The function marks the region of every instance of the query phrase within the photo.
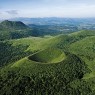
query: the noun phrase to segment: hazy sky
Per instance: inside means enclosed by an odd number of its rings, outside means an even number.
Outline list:
[[[95,0],[0,0],[0,18],[7,18],[22,17],[77,17],[75,18],[82,17],[95,17]]]

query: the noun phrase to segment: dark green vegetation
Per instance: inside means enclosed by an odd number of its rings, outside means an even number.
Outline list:
[[[5,65],[9,63],[10,62],[14,62],[20,59],[29,54],[27,51],[27,53],[23,52],[27,49],[28,45],[24,45],[12,46],[12,44],[7,42],[0,42],[0,53],[1,51],[0,56],[0,67]]]
[[[3,41],[1,40],[15,39],[20,38],[27,37],[32,35],[32,29],[31,29],[23,23],[19,21],[10,21],[6,20],[0,23],[0,40]]]
[[[89,31],[91,30],[85,30],[74,33],[65,35],[50,36],[40,37],[30,37],[17,39],[5,40],[0,42],[0,91],[0,95],[95,95],[95,44],[95,31]],[[14,28],[14,22],[12,22],[13,27],[12,25],[6,26],[3,21],[4,28],[5,26],[9,29],[10,26]],[[15,29],[17,29],[17,31],[19,27],[16,25]],[[27,26],[24,26],[26,30],[28,29]]]
[[[32,31],[36,31],[32,33],[35,33],[36,32],[35,36],[36,35],[37,37],[37,34],[41,36],[48,35],[55,35],[62,34],[66,34],[78,31],[78,27],[74,25],[66,25],[68,24],[64,25],[65,24],[61,25],[55,25],[57,24],[51,25],[39,25],[29,24],[28,26],[34,30]]]
[[[8,95],[12,94],[13,95],[20,95],[18,94],[25,95],[70,95],[68,94],[73,95],[79,94],[79,95],[83,92],[86,95],[86,94],[91,92],[91,90],[89,86],[86,82],[82,80],[83,75],[87,72],[88,72],[88,70],[84,63],[78,57],[74,55],[68,54],[66,59],[63,61],[57,64],[39,64],[31,61],[26,58],[21,60],[14,64],[1,70],[1,95],[7,94]],[[77,85],[77,80],[80,83],[78,84]],[[83,86],[82,88],[81,86],[81,81]],[[72,84],[76,85],[77,86],[72,86]]]

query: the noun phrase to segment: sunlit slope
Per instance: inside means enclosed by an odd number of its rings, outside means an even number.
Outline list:
[[[49,47],[53,47],[52,46],[64,49],[66,45],[67,46],[68,46],[73,43],[82,39],[86,38],[87,37],[94,36],[95,35],[95,31],[88,31],[84,30],[86,31],[81,31],[67,35],[62,35],[54,36],[40,37],[31,37],[19,39],[13,40],[8,41],[14,45],[12,46],[23,45],[29,45],[29,48],[28,46],[27,50],[34,51],[47,48]]]
[[[28,47],[26,51],[36,51],[45,49],[49,47],[54,47],[52,46],[56,47],[59,42],[60,44],[61,40],[63,40],[65,37],[65,35],[62,35],[62,38],[59,34],[59,36],[56,36],[52,37],[54,36],[46,37],[33,37],[25,38],[14,40],[10,40],[9,43],[12,43],[13,46],[24,45],[28,45]]]
[[[70,49],[68,48],[72,46],[70,45],[75,43],[76,45],[77,42],[81,43],[78,41],[82,41],[80,40],[87,38],[85,37],[89,37],[87,36],[81,37],[80,34],[81,36],[83,32],[85,35],[85,31],[80,31],[80,32],[73,34],[75,33],[68,35],[61,35],[55,36],[41,37],[31,37],[19,39],[6,41],[8,42],[6,43],[12,44],[12,47],[20,47],[18,46],[28,47],[25,49],[24,50],[25,53],[29,52],[29,56],[31,52],[32,54],[39,51],[49,48],[49,47],[54,48],[58,48],[64,51],[69,52],[67,51],[71,52],[67,49]],[[90,33],[94,35],[93,31],[87,31],[89,35],[89,33]],[[92,35],[88,36],[91,37],[92,37]],[[87,43],[86,40],[85,43]],[[73,47],[72,50],[74,50]],[[81,52],[80,53],[81,55]]]
[[[95,30],[81,30],[81,31],[69,34],[70,35],[78,37],[78,36],[82,38],[89,36],[94,36],[95,34]]]
[[[91,36],[93,37],[88,37],[82,40],[76,42],[72,44],[71,43],[69,50],[70,52],[75,54],[82,58],[89,67],[90,68],[92,72],[89,76],[88,78],[93,77],[95,77],[95,72],[94,74],[95,70],[95,36]]]

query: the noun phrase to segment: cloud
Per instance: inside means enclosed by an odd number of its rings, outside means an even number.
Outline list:
[[[17,10],[0,10],[0,19],[7,19],[15,17],[18,17],[19,13],[19,11]]]
[[[17,15],[18,13],[18,11],[16,10],[9,10],[5,12],[11,15]]]
[[[57,17],[95,17],[95,0],[13,0],[15,1],[11,0],[2,0],[2,2],[0,2],[0,18],[7,18],[22,17],[54,17],[52,16]],[[5,1],[7,2],[4,2]]]

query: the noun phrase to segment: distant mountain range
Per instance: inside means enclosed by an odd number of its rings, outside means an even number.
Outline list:
[[[49,18],[15,18],[10,20],[21,21],[28,25],[34,24],[35,25],[41,25],[41,26],[45,25],[49,25],[50,27],[50,25],[55,26],[67,26],[69,27],[64,29],[70,29],[70,31],[86,30],[95,30],[95,18],[62,18],[53,17]],[[73,30],[69,28],[73,27],[72,26],[78,28]]]
[[[75,24],[73,25],[77,24],[75,25],[84,24],[88,24],[88,23],[92,24],[90,23],[95,24],[95,18],[65,18],[51,17],[37,18],[24,18],[20,17],[22,18],[16,18],[10,19],[8,20],[20,21],[24,22],[26,24],[30,24],[43,25],[51,25],[58,24],[56,25],[60,24],[58,25],[63,24]]]

